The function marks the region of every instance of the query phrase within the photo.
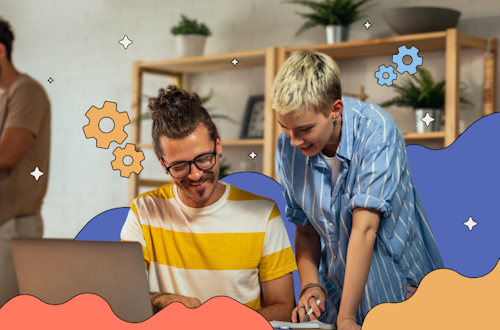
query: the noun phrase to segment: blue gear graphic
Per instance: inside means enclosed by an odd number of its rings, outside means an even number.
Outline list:
[[[382,87],[385,83],[387,86],[391,86],[393,84],[393,80],[397,79],[397,74],[393,71],[395,70],[393,66],[384,67],[386,66],[382,65],[380,65],[382,66],[379,66],[379,71],[375,71],[375,77],[378,78],[378,84]],[[388,72],[389,76],[390,77],[384,79],[383,74]]]
[[[417,66],[422,65],[423,61],[422,57],[418,56],[419,49],[413,46],[409,49],[404,45],[398,47],[399,53],[395,55],[393,55],[392,60],[393,63],[397,64],[396,70],[401,74],[408,72],[411,76],[417,72]],[[411,64],[407,65],[403,63],[403,57],[407,55],[411,56],[412,60]]]

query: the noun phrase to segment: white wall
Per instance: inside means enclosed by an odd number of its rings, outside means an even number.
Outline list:
[[[132,62],[137,60],[146,61],[176,58],[175,43],[169,29],[178,22],[182,13],[207,24],[213,32],[207,43],[206,54],[212,54],[263,49],[270,46],[300,46],[326,42],[324,29],[320,27],[309,30],[298,37],[293,36],[304,21],[295,12],[308,12],[306,7],[281,3],[277,0],[151,0],[145,1],[119,0],[71,0],[20,1],[6,0],[0,3],[0,15],[13,25],[15,36],[13,59],[18,70],[29,74],[44,85],[52,102],[53,128],[49,189],[43,209],[47,237],[74,237],[85,224],[96,215],[111,208],[128,206],[128,181],[111,168],[112,152],[118,144],[112,143],[109,150],[96,148],[94,139],[86,139],[82,129],[88,122],[85,113],[91,106],[102,107],[104,101],[117,102],[119,111],[131,111],[131,74]],[[374,5],[370,5],[366,17],[373,26],[367,31],[360,22],[351,28],[350,40],[360,40],[393,35],[381,15],[384,10],[400,6],[429,5],[453,8],[462,12],[459,28],[464,33],[481,37],[500,37],[500,2],[496,0],[380,0]],[[215,108],[214,113],[223,113],[241,121],[248,96],[264,92],[264,72],[262,67],[194,75],[189,77],[190,84],[203,95],[214,87],[215,96],[207,106]],[[390,56],[339,61],[344,92],[357,92],[359,85],[364,85],[370,102],[379,103],[393,96],[391,89],[380,87],[373,76],[376,69],[380,64],[390,65]],[[475,103],[475,108],[462,111],[462,130],[480,117],[482,102],[482,52],[466,49],[462,52],[461,79],[471,87],[469,96]],[[424,58],[424,65],[432,71],[436,79],[444,79],[444,52],[420,53]],[[388,108],[403,132],[413,131],[414,119],[411,110]],[[144,177],[165,177],[152,152],[146,152]],[[246,154],[251,150],[226,149],[223,155],[233,162],[233,171],[239,171],[239,161],[247,160]],[[225,121],[216,120],[223,139],[238,138],[239,127]],[[159,87],[166,87],[169,79],[149,77],[145,81],[145,92],[154,95]],[[125,50],[118,42],[126,34],[134,42]],[[47,81],[49,76],[55,80],[51,85]]]

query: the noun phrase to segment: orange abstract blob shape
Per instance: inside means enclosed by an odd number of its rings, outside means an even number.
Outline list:
[[[120,175],[123,177],[130,177],[131,172],[138,174],[142,171],[143,167],[141,166],[140,162],[145,159],[143,151],[135,151],[135,144],[127,144],[124,149],[118,147],[112,152],[115,156],[115,160],[111,162],[113,170],[120,170]],[[125,156],[130,156],[133,160],[130,165],[125,165],[123,161]]]
[[[201,329],[208,330],[272,330],[271,325],[264,317],[246,306],[228,297],[216,297],[207,301],[197,308],[191,309],[178,302],[172,303],[149,319],[138,323],[130,323],[122,320],[115,315],[107,302],[101,297],[97,295],[86,293],[77,296],[63,304],[53,305],[45,303],[35,297],[28,295],[21,295],[13,298],[0,309],[0,329],[29,329],[74,330],[107,330],[111,329],[130,330],[168,329],[197,330]]]
[[[124,130],[124,126],[130,123],[130,120],[127,112],[118,112],[116,103],[106,101],[101,109],[99,109],[93,106],[87,111],[86,115],[89,120],[89,124],[83,127],[86,138],[95,138],[97,142],[97,147],[106,149],[109,148],[110,143],[114,141],[120,144],[128,137]],[[109,118],[114,122],[114,126],[113,130],[107,133],[101,131],[99,127],[99,122],[104,118]]]
[[[373,308],[366,317],[361,330],[402,330],[400,329],[411,330],[451,329],[455,330],[464,329],[500,329],[500,262],[489,274],[479,278],[471,278],[465,277],[452,270],[444,269],[435,270],[425,276],[414,295],[406,301],[399,303],[384,303]]]

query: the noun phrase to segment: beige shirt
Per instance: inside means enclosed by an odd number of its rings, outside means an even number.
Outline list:
[[[6,128],[20,128],[25,129],[33,133],[34,139],[16,168],[6,175],[0,177],[0,224],[13,217],[23,215],[28,215],[40,211],[43,199],[47,189],[49,168],[51,115],[50,102],[44,88],[36,81],[25,74],[20,74],[16,80],[5,90],[0,95],[0,138]],[[30,173],[34,171],[37,166],[43,174],[37,181]]]

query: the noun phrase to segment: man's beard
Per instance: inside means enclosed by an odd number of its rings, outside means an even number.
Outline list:
[[[196,182],[186,178],[178,184],[180,187],[188,197],[196,202],[201,203],[199,202],[204,202],[209,199],[212,195],[216,187],[215,182],[215,177],[214,173],[205,173],[197,182],[205,182],[205,184],[202,188],[195,189],[194,193],[192,193],[192,189],[188,191],[188,187],[189,185]],[[207,198],[203,199],[205,193],[209,187],[206,186],[212,184],[212,190]]]

